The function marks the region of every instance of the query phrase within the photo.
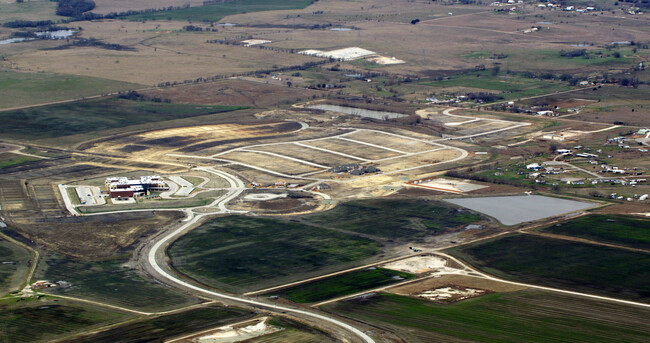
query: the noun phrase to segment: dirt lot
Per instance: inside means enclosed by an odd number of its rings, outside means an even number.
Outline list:
[[[106,153],[122,156],[126,154],[135,159],[154,160],[167,153],[180,149],[188,153],[195,154],[204,148],[237,142],[239,140],[254,139],[258,137],[266,137],[293,132],[301,128],[300,123],[290,122],[272,122],[264,124],[250,125],[232,123],[232,124],[203,125],[152,131],[145,133],[120,137],[95,143],[88,150],[89,152]]]
[[[407,285],[390,288],[388,291],[392,293],[404,295],[413,295],[428,290],[450,285],[454,285],[471,288],[480,289],[496,292],[512,292],[526,289],[526,287],[518,286],[474,277],[458,275],[446,275],[436,278],[429,278],[417,283],[412,283]]]

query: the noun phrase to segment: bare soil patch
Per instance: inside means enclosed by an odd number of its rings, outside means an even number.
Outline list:
[[[469,288],[486,290],[492,292],[512,292],[526,289],[526,287],[518,286],[475,277],[460,275],[445,275],[435,278],[428,278],[423,281],[395,287],[388,289],[389,292],[404,295],[412,295],[420,293],[424,291],[452,285]]]

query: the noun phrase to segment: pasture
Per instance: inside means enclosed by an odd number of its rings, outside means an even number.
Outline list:
[[[10,153],[0,153],[0,169],[14,166],[24,164],[29,162],[38,161],[39,159],[35,157],[27,156],[18,154]]]
[[[5,239],[0,237],[0,295],[4,295],[5,293],[10,291],[19,290],[28,275],[31,257],[29,251]]]
[[[648,310],[644,309],[539,291],[528,290],[508,293],[495,293],[451,304],[440,304],[424,300],[398,295],[382,293],[369,297],[361,297],[325,305],[321,309],[350,318],[370,323],[394,332],[406,342],[432,342],[436,341],[453,342],[575,342],[611,342],[613,336],[619,341],[632,342],[645,342],[650,325],[645,318],[650,314]]]
[[[492,275],[510,280],[613,297],[645,301],[650,300],[650,286],[647,281],[650,277],[650,254],[638,253],[614,248],[524,234],[516,234],[459,247],[448,249],[451,254]]]
[[[74,99],[119,91],[142,88],[140,84],[123,82],[93,77],[66,74],[21,72],[0,69],[0,110],[14,107],[34,105],[65,100]]]
[[[211,287],[237,292],[256,290],[320,275],[365,263],[380,251],[380,246],[371,240],[343,233],[296,223],[287,220],[257,217],[230,216],[213,219],[193,230],[173,243],[168,250],[173,268],[183,274]]]
[[[2,339],[7,342],[30,342],[51,341],[57,337],[116,323],[130,317],[121,312],[63,300],[54,300],[50,297],[41,300],[9,305],[0,305],[0,332],[2,332]]]
[[[172,104],[114,98],[107,98],[75,102],[0,112],[0,119],[4,123],[0,128],[0,137],[22,140],[31,140],[61,137],[71,135],[86,134],[91,132],[115,128],[121,128],[144,123],[153,123],[181,118],[191,117],[238,110],[243,108],[234,106],[200,105],[193,105]]]
[[[209,305],[203,307],[157,317],[149,319],[145,318],[116,326],[98,333],[81,335],[65,341],[72,343],[104,343],[147,342],[161,341],[165,338],[169,338],[180,335],[204,330],[246,320],[254,316],[252,312],[232,307],[227,308],[217,305]]]
[[[646,249],[650,249],[650,220],[636,217],[620,215],[601,215],[595,214],[568,221],[563,222],[540,229],[540,231],[545,232],[582,238],[602,242],[622,245],[637,248]]]
[[[276,295],[298,303],[314,303],[352,294],[413,278],[412,274],[380,268],[368,268],[310,282],[278,291],[269,293],[267,295]]]
[[[155,283],[139,274],[133,269],[123,265],[126,261],[121,258],[117,259],[95,262],[77,259],[56,254],[50,254],[43,259],[37,271],[36,278],[55,281],[66,281],[72,284],[69,288],[51,289],[47,290],[55,294],[60,294],[98,301],[144,311],[153,311],[168,310],[197,303],[198,299],[181,293],[177,293],[165,286]]]
[[[329,211],[309,215],[302,217],[303,221],[320,225],[329,226],[351,231],[402,241],[411,241],[429,236],[448,232],[454,228],[479,221],[481,217],[471,211],[452,207],[443,203],[429,201],[389,199],[375,199],[371,200],[355,200],[344,203]]]

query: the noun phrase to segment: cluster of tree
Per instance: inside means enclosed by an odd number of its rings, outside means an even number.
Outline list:
[[[68,44],[63,45],[58,47],[51,48],[51,50],[60,50],[67,49],[75,47],[96,47],[109,50],[124,51],[132,51],[136,50],[131,47],[113,43],[107,43],[95,38],[89,38],[87,39],[78,39]]]
[[[467,95],[468,99],[475,101],[477,103],[487,103],[492,102],[503,99],[503,97],[496,94],[487,93],[483,92],[479,92],[477,93],[468,93]]]
[[[184,25],[182,29],[185,31],[191,31],[202,32],[203,30],[203,28],[198,26],[190,25],[186,25],[185,27]]]
[[[242,73],[235,73],[228,75],[218,75],[206,77],[200,77],[192,80],[160,82],[157,86],[163,88],[186,84],[195,84],[214,81],[232,77],[245,76],[260,76],[266,74],[299,70],[305,70],[331,62],[327,60],[322,61],[314,62],[307,62],[300,65],[296,65],[283,67],[275,67],[271,69],[258,70]]]
[[[55,24],[50,20],[35,21],[23,20],[16,20],[14,21],[5,22],[2,26],[9,28],[25,28],[40,27],[52,25]]]
[[[56,14],[61,16],[74,17],[79,17],[84,13],[90,11],[95,8],[96,5],[94,1],[90,0],[55,0],[58,2],[57,7]]]
[[[562,50],[558,54],[562,57],[572,58],[579,57],[587,57],[588,55],[587,50],[585,49],[580,49],[576,50],[568,50],[570,51]]]
[[[154,97],[143,95],[139,93],[136,91],[131,91],[124,93],[120,93],[117,98],[138,101],[144,101],[160,103],[171,103],[171,99],[165,99],[158,97]]]

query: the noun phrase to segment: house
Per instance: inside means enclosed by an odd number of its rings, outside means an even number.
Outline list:
[[[557,148],[556,153],[561,154],[571,154],[572,152],[572,150],[568,149],[558,149]]]
[[[331,190],[331,186],[325,183],[322,183],[316,186],[316,190],[321,191],[327,191]]]
[[[111,177],[106,179],[105,183],[111,198],[121,199],[124,198],[131,198],[136,196],[147,195],[151,191],[159,191],[168,190],[169,188],[165,183],[161,176],[153,175],[155,176],[143,176],[138,179],[130,179],[126,177]]]
[[[535,113],[538,115],[553,116],[557,116],[553,111],[547,110],[543,110],[545,111],[539,111]]]
[[[540,170],[543,168],[537,163],[531,163],[533,164],[529,164],[525,167],[529,170],[533,170],[538,171],[536,170]]]

